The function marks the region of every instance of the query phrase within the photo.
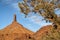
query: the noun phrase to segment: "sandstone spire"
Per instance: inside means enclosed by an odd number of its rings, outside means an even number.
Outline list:
[[[16,22],[17,21],[16,16],[16,14],[14,14],[14,20],[12,21]]]

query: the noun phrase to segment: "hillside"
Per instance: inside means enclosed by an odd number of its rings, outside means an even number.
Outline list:
[[[41,29],[37,31],[34,35],[35,40],[60,40],[60,27],[56,28],[58,29],[53,29],[55,28],[51,25],[48,25],[41,28]]]
[[[0,40],[27,40],[31,39],[31,35],[33,35],[35,33],[25,28],[20,24],[18,23],[16,19],[16,15],[15,14],[13,22],[9,25],[3,29],[1,30],[0,31]]]

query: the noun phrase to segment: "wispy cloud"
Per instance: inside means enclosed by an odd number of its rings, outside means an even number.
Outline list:
[[[53,23],[46,23],[46,21],[41,19],[44,19],[40,16],[33,16],[35,15],[32,16],[29,18],[28,19],[35,24],[39,25],[40,27],[48,25],[51,25]]]
[[[14,8],[14,9],[19,10],[18,3],[14,3],[10,5]]]
[[[36,24],[40,24],[42,19],[41,17],[37,16],[30,16],[32,17],[28,18],[29,20]]]

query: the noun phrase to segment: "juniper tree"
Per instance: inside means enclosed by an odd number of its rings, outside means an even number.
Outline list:
[[[60,16],[56,15],[58,14],[55,14],[54,10],[57,8],[60,8],[60,0],[23,0],[23,2],[22,3],[18,3],[19,7],[21,10],[21,12],[25,14],[26,15],[28,15],[29,12],[39,13],[40,16],[41,14],[42,18],[43,16],[45,20],[49,20],[49,21],[54,23],[55,25],[60,25]],[[56,27],[57,27],[58,26],[56,26]]]
[[[57,29],[59,30],[53,30],[58,28],[57,27],[59,24],[60,26],[60,15],[59,17],[56,13],[55,15],[55,9],[58,9],[56,8],[60,9],[60,0],[23,0],[23,2],[18,4],[21,11],[23,13],[27,16],[29,13],[30,12],[34,12],[36,14],[37,12],[40,16],[44,17],[45,20],[53,23],[54,29],[52,28],[47,34],[49,35],[42,35],[44,36],[40,39],[40,36],[38,36],[39,38],[37,39],[41,40],[59,40],[60,38],[60,28]],[[43,38],[44,39],[42,39],[42,38]],[[35,39],[34,38],[34,40],[35,40]]]

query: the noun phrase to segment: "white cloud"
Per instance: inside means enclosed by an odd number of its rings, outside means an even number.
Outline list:
[[[31,21],[36,24],[40,24],[41,23],[41,19],[37,16],[32,16],[28,19]]]
[[[48,25],[52,25],[52,23],[45,23],[43,22],[39,25],[42,27]]]
[[[12,3],[11,6],[17,10],[19,10],[18,3]]]
[[[40,27],[48,25],[51,25],[53,23],[46,23],[44,19],[44,21],[41,20],[44,18],[37,16],[30,16],[32,17],[28,18],[30,21],[38,25],[40,25]]]

